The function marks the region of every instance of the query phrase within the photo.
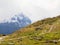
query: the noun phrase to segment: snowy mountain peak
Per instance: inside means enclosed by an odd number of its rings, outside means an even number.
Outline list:
[[[25,14],[18,14],[20,15],[16,15],[7,20],[4,20],[4,22],[0,23],[0,34],[9,34],[17,30],[30,24],[31,24],[31,20],[27,17],[23,15]]]

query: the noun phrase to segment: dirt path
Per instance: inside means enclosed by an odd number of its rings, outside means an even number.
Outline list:
[[[29,36],[23,36],[21,37],[9,39],[10,40],[16,39],[25,38]]]
[[[51,32],[54,27],[54,25],[52,25],[49,30],[48,33]]]
[[[45,33],[50,33],[54,27],[54,25],[52,25],[49,30],[49,31],[42,32],[42,33],[38,35],[40,35],[47,34]]]
[[[0,38],[0,42],[3,41],[4,37],[5,38],[9,36],[3,36],[1,37]]]

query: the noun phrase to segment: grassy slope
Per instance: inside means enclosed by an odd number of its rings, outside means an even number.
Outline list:
[[[6,38],[1,41],[0,44],[1,45],[60,45],[60,16],[52,18],[49,18],[45,19],[32,24],[28,26],[17,31],[12,34],[11,34],[7,36],[6,37]]]

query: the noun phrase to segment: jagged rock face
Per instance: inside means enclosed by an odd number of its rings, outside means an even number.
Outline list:
[[[0,34],[8,34],[12,33],[17,30],[30,24],[31,24],[31,20],[27,17],[22,14],[18,15],[13,16],[10,20],[9,20],[2,23],[0,23]]]

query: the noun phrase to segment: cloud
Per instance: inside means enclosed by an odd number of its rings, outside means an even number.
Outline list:
[[[60,10],[59,12],[60,8],[60,0],[0,0],[0,19],[1,21],[5,19],[8,19],[13,16],[22,12],[32,20],[32,22],[34,22],[41,19],[48,17],[51,17],[56,16],[60,14]]]
[[[57,7],[59,3],[58,2],[60,1],[56,0],[38,0],[37,5],[41,7],[42,8],[49,10],[53,10],[53,9],[57,8]]]
[[[44,18],[56,16],[57,16],[59,13],[60,15],[59,10],[58,8],[60,7],[58,7],[60,3],[59,4],[60,1],[58,0],[27,0],[29,1],[26,0],[21,2],[24,2],[22,4],[24,5],[20,6],[24,8],[21,8],[26,15],[32,19],[32,21],[36,21],[41,19]]]

